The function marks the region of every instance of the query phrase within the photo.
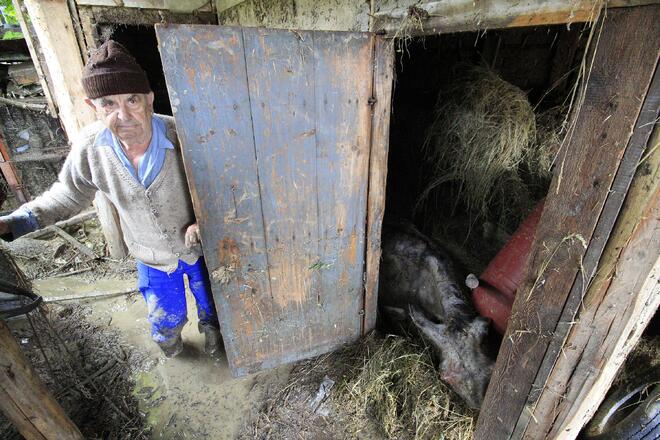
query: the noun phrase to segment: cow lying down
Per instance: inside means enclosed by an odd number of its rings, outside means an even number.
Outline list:
[[[431,346],[439,362],[440,377],[471,407],[476,409],[480,407],[492,372],[493,360],[486,355],[484,343],[488,333],[488,321],[476,315],[467,295],[462,288],[450,258],[433,242],[409,224],[385,225],[383,232],[379,290],[379,306],[389,320],[411,323]]]

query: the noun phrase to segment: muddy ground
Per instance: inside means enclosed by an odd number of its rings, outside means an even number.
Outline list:
[[[100,425],[95,431],[82,420],[78,405],[67,404],[76,414],[72,415],[88,438],[228,439],[232,439],[262,404],[265,391],[287,381],[289,366],[239,379],[232,379],[226,360],[214,362],[203,353],[203,336],[198,333],[194,300],[188,292],[189,321],[182,331],[186,350],[175,359],[167,360],[150,338],[146,307],[140,294],[134,291],[136,280],[134,264],[131,260],[117,261],[103,257],[105,244],[97,222],[93,220],[68,232],[100,256],[91,262],[58,236],[47,239],[20,239],[7,244],[17,263],[33,281],[34,289],[44,297],[51,321],[62,325],[53,331],[65,338],[84,340],[84,354],[67,363],[81,364],[74,367],[85,371],[65,374],[74,382],[79,382],[103,369],[110,359],[118,358],[127,365],[129,373],[125,379],[115,378],[112,389],[96,393],[103,397],[86,399],[74,385],[75,393],[67,392],[67,396],[77,396],[81,403],[87,405],[109,396],[117,407],[116,415],[125,423],[136,415],[144,429],[120,437],[108,436]],[[28,319],[13,319],[10,325],[35,367],[45,378],[52,375],[34,334],[50,333],[38,328],[33,332]],[[63,366],[70,358],[67,349],[42,335],[42,346],[57,346],[53,350],[47,349],[46,356],[52,366],[58,356],[64,359]],[[48,302],[53,298],[99,293],[121,293],[115,296],[85,300]],[[33,323],[47,327],[36,311],[31,314]],[[101,383],[115,372],[103,372],[94,378]],[[10,431],[0,423],[1,438],[9,438]],[[49,383],[58,395],[63,392],[56,383]],[[106,420],[93,420],[98,423],[110,423]],[[55,371],[55,376],[61,377],[61,371]],[[64,345],[71,348],[68,340]]]
[[[198,332],[193,298],[188,291],[189,321],[183,330],[185,351],[175,359],[166,359],[150,338],[146,306],[140,294],[135,291],[136,274],[132,260],[116,261],[105,256],[105,243],[96,219],[66,230],[69,234],[96,254],[97,258],[90,260],[67,241],[56,235],[43,239],[20,239],[7,244],[17,263],[33,282],[34,289],[43,296],[51,323],[41,322],[33,316],[36,327],[54,326],[54,331],[33,330],[26,319],[12,321],[12,329],[35,367],[58,397],[64,394],[63,406],[88,438],[121,439],[345,439],[415,438],[414,428],[399,430],[397,436],[385,435],[376,419],[358,405],[346,405],[346,388],[365,361],[366,351],[379,347],[384,338],[371,338],[368,345],[359,345],[314,359],[237,379],[232,378],[225,358],[215,363],[203,353],[203,338]],[[117,294],[89,299],[65,299],[100,293]],[[9,439],[10,428],[0,422],[0,434]],[[56,347],[43,353],[40,345]],[[52,332],[66,340],[62,346]],[[35,335],[52,333],[40,341]],[[69,354],[64,346],[68,346],[74,354]],[[427,371],[436,374],[430,365]]]
[[[166,359],[150,338],[146,305],[136,290],[136,272],[132,260],[114,260],[105,256],[105,243],[97,220],[93,219],[79,226],[67,229],[68,233],[94,252],[99,258],[90,260],[59,236],[53,235],[44,239],[20,239],[5,244],[19,266],[33,282],[33,289],[44,297],[47,320],[36,310],[29,319],[11,319],[10,326],[29,359],[87,438],[138,439],[189,439],[280,438],[329,439],[350,438],[341,415],[326,402],[330,394],[323,394],[318,405],[312,402],[327,375],[338,378],[346,370],[326,356],[291,366],[287,366],[237,379],[232,378],[225,358],[216,363],[203,353],[203,336],[198,333],[194,299],[188,291],[188,322],[183,330],[185,351],[175,359]],[[0,420],[0,437],[19,438],[6,421]],[[70,300],[64,298],[99,293],[119,293],[106,297]],[[372,427],[373,433],[363,438],[385,438]]]

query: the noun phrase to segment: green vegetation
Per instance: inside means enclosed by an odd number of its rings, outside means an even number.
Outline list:
[[[4,23],[13,27],[15,26],[18,27],[19,23],[16,16],[16,12],[13,5],[11,0],[0,0],[0,10],[2,14],[3,20]],[[2,40],[18,39],[22,39],[24,34],[19,30],[3,29]]]

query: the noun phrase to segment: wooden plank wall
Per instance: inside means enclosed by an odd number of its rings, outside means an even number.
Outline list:
[[[512,314],[480,415],[476,432],[476,438],[519,438],[523,434],[540,393],[563,346],[552,341],[563,341],[572,325],[586,289],[594,274],[604,243],[602,235],[594,235],[599,220],[613,222],[612,216],[603,209],[627,146],[655,68],[660,46],[660,30],[655,24],[659,19],[660,7],[658,5],[608,11],[595,52],[584,95],[584,101],[560,154],[559,161],[532,249],[527,271],[513,307]],[[608,229],[599,228],[599,234],[610,234],[612,223]],[[620,206],[614,206],[614,219]],[[628,35],[624,42],[620,35]]]
[[[548,351],[557,357],[553,363],[546,354],[546,361],[533,387],[541,389],[537,401],[528,401],[526,437],[531,438],[555,437],[568,412],[572,412],[572,406],[580,403],[577,398],[586,383],[591,383],[595,370],[613,367],[603,362],[602,351],[613,350],[615,344],[607,342],[615,340],[628,323],[621,315],[638,292],[629,285],[630,290],[607,289],[617,273],[615,285],[626,279],[646,278],[657,257],[658,237],[649,239],[644,248],[637,251],[634,264],[618,258],[630,245],[631,231],[626,235],[620,231],[622,223],[642,223],[641,227],[652,230],[659,217],[642,217],[660,209],[657,205],[647,206],[650,196],[652,201],[654,185],[646,178],[649,170],[644,167],[636,175],[637,182],[629,195],[628,186],[638,169],[652,130],[657,119],[660,106],[660,75],[657,70],[613,183],[610,195],[605,204],[589,249],[602,249],[609,237],[608,249],[598,266],[597,274],[585,295],[572,291],[564,310],[565,314],[580,309],[568,333],[555,334]],[[618,228],[610,235],[611,226],[625,197],[632,199],[639,198],[640,191],[647,196],[632,204],[628,203],[618,222]],[[595,267],[588,252],[582,265]],[[576,282],[572,290],[587,288]],[[569,319],[569,315],[560,317],[561,322]],[[629,320],[639,321],[636,317],[628,315]],[[523,424],[519,421],[519,430],[523,431]],[[592,398],[593,410],[598,407]],[[562,356],[555,355],[561,351]]]
[[[648,146],[644,161],[640,165],[626,200],[626,204],[604,255],[604,264],[584,299],[585,312],[580,314],[580,323],[572,328],[565,345],[577,348],[559,357],[548,382],[548,390],[542,395],[538,405],[553,405],[556,415],[550,427],[545,423],[541,426],[549,432],[548,437],[574,438],[576,434],[591,417],[606,394],[620,367],[639,339],[647,324],[657,312],[660,301],[660,149],[660,127],[656,126],[654,137]],[[547,401],[548,394],[558,378],[566,392],[561,402]],[[602,332],[592,338],[593,328],[608,328],[608,333]],[[576,371],[569,380],[565,379],[566,372]],[[601,367],[596,369],[584,367],[591,363]]]
[[[372,116],[370,101],[372,94],[374,37],[368,34],[308,32],[201,26],[157,26],[157,33],[194,204],[232,370],[239,375],[328,351],[361,336],[363,322],[367,195]],[[382,97],[383,105],[389,108],[389,96]]]

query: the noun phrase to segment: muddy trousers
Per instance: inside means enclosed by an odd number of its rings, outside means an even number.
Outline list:
[[[209,282],[208,274],[202,257],[192,266],[180,260],[175,272],[169,273],[155,269],[137,261],[138,279],[138,287],[146,302],[148,309],[148,320],[151,325],[152,340],[160,344],[176,339],[187,321],[187,309],[184,280],[184,274],[188,277],[189,287],[196,301],[200,332],[205,326],[218,327],[218,321]]]

